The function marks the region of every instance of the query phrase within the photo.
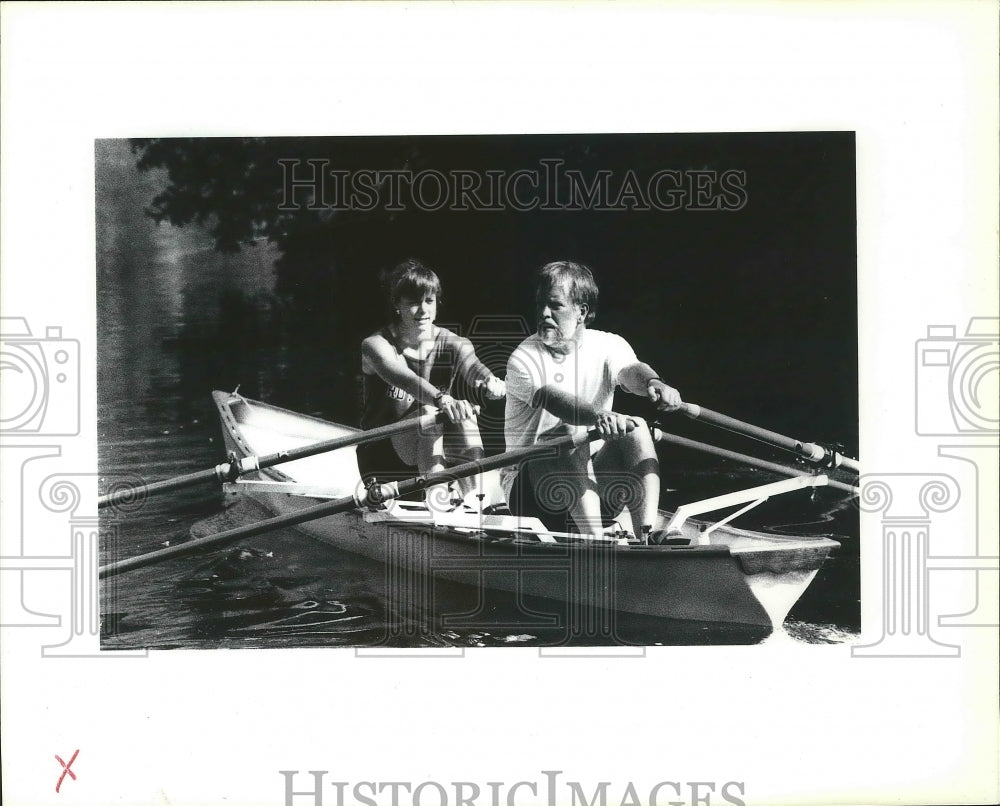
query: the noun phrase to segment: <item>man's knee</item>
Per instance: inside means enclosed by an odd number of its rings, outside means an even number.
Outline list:
[[[461,442],[476,445],[481,444],[481,436],[476,419],[473,418],[468,420],[460,421],[456,423],[447,423],[443,428],[443,432],[448,440],[457,443]]]
[[[628,436],[632,439],[652,442],[651,432],[646,420],[640,417],[629,415],[629,419],[631,420],[634,427],[629,431]]]
[[[417,434],[421,439],[430,440],[439,438],[446,433],[445,425],[435,420],[429,423],[421,422],[417,428]]]
[[[629,432],[626,438],[626,445],[642,455],[655,455],[655,444],[650,430],[645,420],[639,417],[631,417],[635,424],[633,430]]]

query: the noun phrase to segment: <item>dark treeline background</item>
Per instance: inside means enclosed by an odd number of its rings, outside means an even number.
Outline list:
[[[264,238],[278,248],[274,296],[262,304],[233,294],[220,301],[218,320],[182,332],[176,345],[186,388],[208,391],[242,384],[244,393],[356,423],[360,340],[383,322],[383,302],[377,280],[379,271],[410,255],[425,261],[442,276],[445,298],[437,320],[468,330],[476,316],[491,334],[478,336],[480,355],[499,371],[518,338],[502,318],[521,314],[533,323],[533,272],[547,260],[572,259],[591,265],[602,291],[596,327],[622,334],[686,399],[806,439],[842,442],[856,453],[858,425],[855,149],[853,132],[650,135],[453,136],[132,140],[139,169],[165,177],[147,210],[157,221],[207,226],[220,250],[259,250]],[[337,170],[541,171],[540,159],[560,159],[588,177],[609,169],[614,190],[630,168],[643,180],[660,169],[745,171],[745,206],[732,210],[423,211],[410,204],[405,211],[313,210],[303,201],[299,209],[282,212],[283,160],[324,159]],[[271,364],[266,383],[254,384],[261,363]],[[635,399],[620,408],[648,414]]]

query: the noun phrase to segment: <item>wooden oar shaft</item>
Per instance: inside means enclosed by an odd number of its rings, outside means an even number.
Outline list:
[[[683,403],[680,411],[690,418],[705,422],[792,452],[814,462],[823,462],[833,460],[835,465],[859,473],[861,468],[857,461],[815,443],[803,442],[728,416],[695,404]]]
[[[267,519],[246,527],[238,527],[209,536],[134,557],[116,561],[99,568],[99,577],[104,578],[158,563],[190,555],[211,547],[220,547],[244,538],[248,538],[273,530],[296,525],[314,519],[347,511],[359,505],[354,497],[350,496],[328,502],[296,512]]]
[[[808,471],[783,465],[685,438],[664,432],[657,428],[653,428],[653,434],[655,441],[679,446],[740,462],[762,469],[790,476],[810,476],[815,475]],[[857,487],[830,479],[827,486],[834,488],[856,495],[859,491]]]
[[[406,432],[431,427],[437,422],[443,422],[446,416],[441,412],[425,415],[315,443],[262,456],[248,456],[233,462],[222,463],[213,468],[161,481],[117,490],[98,498],[98,508],[131,501],[140,497],[147,497],[165,492],[199,485],[204,483],[234,480],[245,473],[343,448],[388,438]]]
[[[142,485],[124,487],[98,497],[98,508],[100,509],[163,493],[168,491],[187,488],[218,480],[218,470],[224,467],[228,469],[229,465],[225,464],[209,469],[195,472],[181,476]]]
[[[99,569],[99,577],[102,578],[196,553],[211,547],[219,547],[277,529],[289,527],[363,506],[375,506],[389,500],[422,490],[428,487],[549,454],[599,438],[597,432],[592,431],[560,438],[534,446],[516,449],[494,456],[461,464],[443,471],[415,477],[405,481],[376,485],[360,496],[350,496],[327,502],[292,513],[266,519],[250,526],[238,527],[182,544],[113,562]]]

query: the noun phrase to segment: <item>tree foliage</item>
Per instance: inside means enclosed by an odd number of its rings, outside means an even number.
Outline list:
[[[264,238],[285,248],[290,239],[310,230],[329,226],[333,217],[332,211],[310,209],[307,204],[291,209],[282,206],[285,176],[281,160],[328,159],[333,164],[355,161],[360,155],[331,153],[328,140],[277,138],[158,138],[131,140],[139,171],[165,170],[169,185],[152,200],[147,212],[155,220],[180,226],[194,222],[207,227],[220,251],[231,252]],[[390,147],[382,157],[391,163],[396,159]]]

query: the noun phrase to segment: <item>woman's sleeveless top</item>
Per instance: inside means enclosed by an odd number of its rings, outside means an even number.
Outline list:
[[[385,327],[378,331],[405,361],[408,367],[416,374],[428,381],[441,391],[450,393],[457,369],[459,339],[455,334],[444,328],[438,327],[432,348],[422,360],[403,353],[402,347],[395,340],[389,328]],[[419,407],[414,397],[405,391],[386,382],[378,374],[363,374],[363,400],[361,428],[368,429],[396,422],[413,412]]]

